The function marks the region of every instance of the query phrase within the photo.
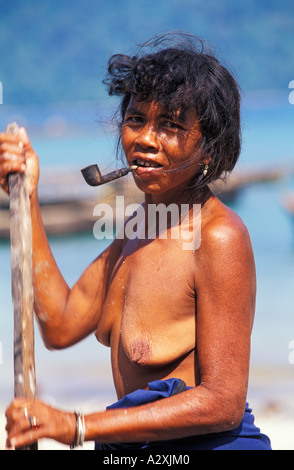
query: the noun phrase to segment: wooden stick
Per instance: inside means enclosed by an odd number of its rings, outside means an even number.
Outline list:
[[[33,301],[32,262],[32,232],[30,210],[30,202],[26,184],[26,179],[25,174],[14,173],[9,175],[10,215],[11,270],[12,296],[14,307],[14,393],[15,397],[25,398],[30,399],[35,398],[36,386],[35,375],[34,342]],[[17,134],[18,128],[17,123],[11,123],[7,129],[7,133]],[[31,445],[19,448],[22,450],[37,450],[37,442]]]

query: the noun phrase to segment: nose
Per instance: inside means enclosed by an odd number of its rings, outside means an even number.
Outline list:
[[[145,149],[151,149],[155,150],[159,148],[159,141],[157,132],[154,126],[146,124],[140,131],[136,139],[136,144]]]

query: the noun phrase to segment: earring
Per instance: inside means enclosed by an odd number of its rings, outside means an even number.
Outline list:
[[[209,166],[210,165],[206,164],[204,169],[203,172],[203,173],[204,178],[207,174]]]

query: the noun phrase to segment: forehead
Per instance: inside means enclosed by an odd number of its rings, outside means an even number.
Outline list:
[[[196,124],[197,122],[196,109],[192,108],[188,110],[183,110],[179,108],[174,112],[170,111],[167,106],[162,105],[156,101],[151,101],[146,100],[140,101],[132,96],[126,110],[126,113],[135,111],[141,114],[146,115],[151,115],[159,117],[163,116],[178,120],[178,121]]]

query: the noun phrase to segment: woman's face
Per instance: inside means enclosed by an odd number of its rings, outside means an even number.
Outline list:
[[[137,186],[146,193],[162,193],[180,186],[187,186],[199,170],[201,155],[197,153],[200,147],[202,138],[195,111],[191,110],[181,116],[179,111],[174,117],[170,115],[156,102],[138,101],[134,98],[131,98],[124,117],[121,134],[122,146],[129,165],[137,165],[138,167],[133,173]]]

